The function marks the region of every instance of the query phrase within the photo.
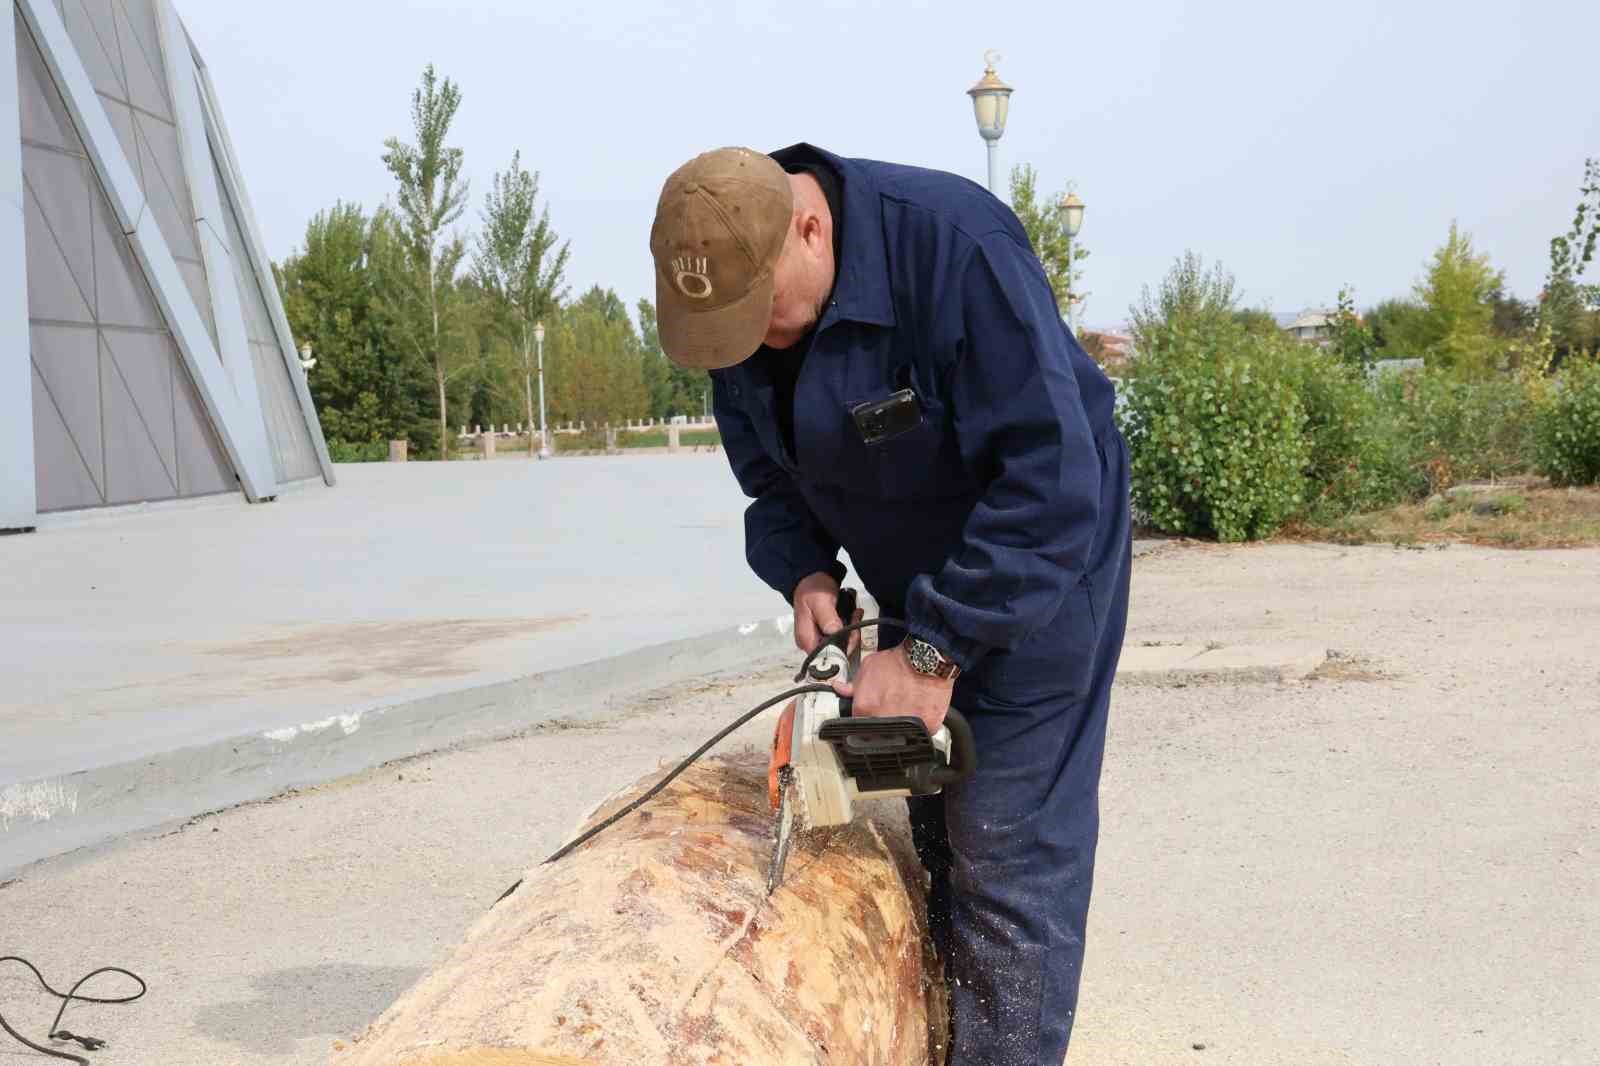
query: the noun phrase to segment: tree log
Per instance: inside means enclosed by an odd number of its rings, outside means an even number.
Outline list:
[[[518,889],[477,922],[453,957],[400,998],[335,1063],[341,1066],[775,1066],[839,1063],[854,1066],[929,1066],[931,1046],[942,1062],[945,997],[925,935],[924,883],[899,800],[865,805],[853,825],[802,835],[789,857],[785,882],[768,899],[764,879],[773,844],[773,821],[767,799],[764,759],[712,759],[693,767],[650,803],[556,864],[534,867]],[[592,824],[638,795],[661,775],[653,775],[604,803],[586,824]]]

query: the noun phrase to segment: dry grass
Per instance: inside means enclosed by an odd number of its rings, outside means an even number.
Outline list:
[[[1331,541],[1342,543],[1389,543],[1403,546],[1450,542],[1516,549],[1560,548],[1600,546],[1600,488],[1553,489],[1539,484],[1460,487],[1423,503],[1400,506],[1373,513],[1356,515],[1325,525],[1300,524],[1284,531],[1288,539]]]

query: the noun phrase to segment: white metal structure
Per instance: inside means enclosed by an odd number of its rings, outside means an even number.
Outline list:
[[[286,485],[315,478],[334,483],[326,446],[209,77],[170,0],[14,0],[14,17],[0,26],[0,530],[31,528],[43,513],[241,491],[251,502],[272,499]]]

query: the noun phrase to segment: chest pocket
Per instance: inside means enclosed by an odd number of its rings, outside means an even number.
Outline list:
[[[970,485],[960,462],[949,414],[938,400],[923,393],[917,394],[921,417],[918,425],[870,445],[862,439],[848,410],[859,404],[885,400],[896,390],[885,387],[880,394],[869,395],[847,402],[845,414],[853,437],[852,450],[857,458],[856,479],[860,490],[882,499],[904,501],[959,496],[969,491]]]

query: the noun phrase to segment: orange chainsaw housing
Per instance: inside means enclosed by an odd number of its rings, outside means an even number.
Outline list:
[[[777,812],[781,803],[780,786],[780,770],[790,765],[792,754],[792,731],[794,716],[796,712],[796,701],[791,701],[781,714],[774,735],[768,773],[769,799],[773,811]]]

